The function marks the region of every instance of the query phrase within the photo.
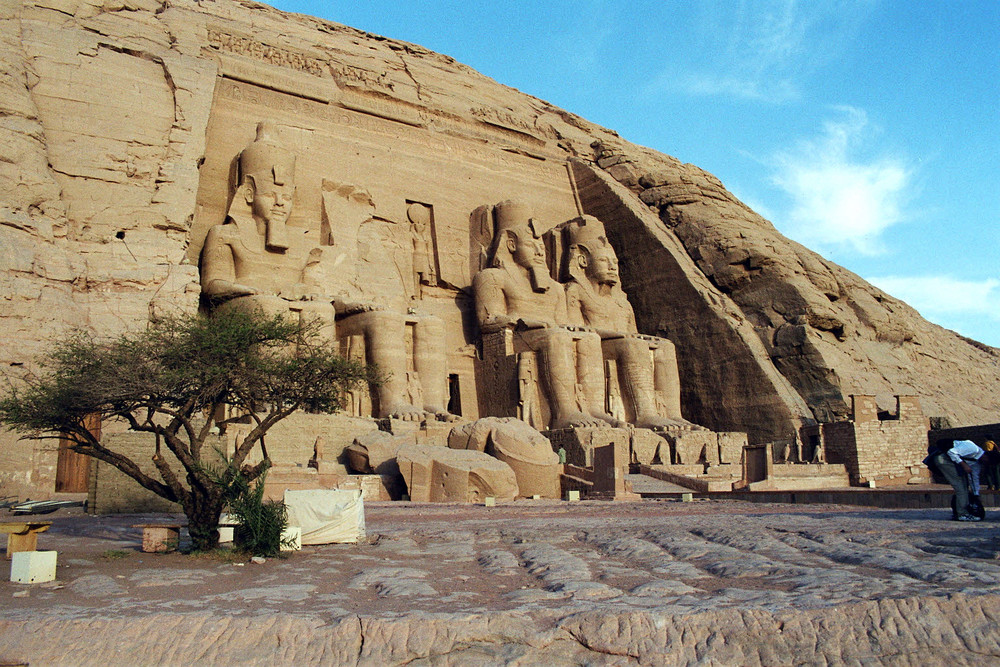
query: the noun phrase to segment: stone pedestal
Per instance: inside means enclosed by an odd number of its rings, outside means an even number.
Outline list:
[[[147,552],[162,553],[176,550],[179,543],[179,537],[180,525],[138,525],[133,527],[141,528],[143,531],[142,552]]]

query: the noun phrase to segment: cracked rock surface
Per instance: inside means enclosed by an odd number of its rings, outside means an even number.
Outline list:
[[[374,665],[423,664],[744,664],[976,664],[1000,659],[1000,564],[992,516],[975,525],[950,522],[946,510],[882,510],[831,505],[779,505],[721,501],[623,503],[522,501],[497,507],[372,503],[367,506],[368,540],[361,544],[317,546],[262,564],[238,564],[219,557],[140,553],[140,531],[132,526],[165,516],[88,516],[71,512],[54,515],[54,527],[40,537],[39,548],[59,551],[58,581],[29,586],[0,582],[0,660],[41,664],[298,664]]]

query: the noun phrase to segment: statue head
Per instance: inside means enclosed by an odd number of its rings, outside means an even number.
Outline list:
[[[531,280],[533,288],[539,291],[545,291],[547,287],[548,268],[546,260],[545,246],[539,233],[529,207],[521,202],[506,200],[496,205],[494,209],[495,228],[492,257],[492,267],[506,267],[506,260],[510,260],[527,271]]]
[[[618,260],[613,248],[608,241],[603,223],[593,216],[585,215],[567,222],[563,227],[567,245],[569,246],[568,272],[571,278],[579,280],[584,277],[592,284],[598,287],[613,288],[619,283]]]
[[[495,206],[494,214],[496,222],[494,246],[494,263],[499,263],[505,253],[517,264],[529,269],[535,266],[546,267],[545,249],[532,217],[530,208],[519,202],[507,200]]]
[[[290,214],[295,190],[294,177],[295,155],[280,143],[274,124],[268,121],[258,123],[256,139],[241,152],[238,162],[239,168],[237,198],[245,202],[258,222],[265,226],[265,241],[268,249],[277,250],[287,249],[288,245],[285,225]]]

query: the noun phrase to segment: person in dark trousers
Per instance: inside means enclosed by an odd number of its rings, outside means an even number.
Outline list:
[[[962,440],[943,439],[938,441],[935,446],[936,453],[931,452],[930,457],[938,470],[954,489],[956,498],[957,521],[977,521],[982,520],[969,511],[970,490],[973,496],[979,496],[979,476],[981,468],[980,460],[986,452],[970,441]],[[971,477],[971,484],[967,481],[966,477]]]

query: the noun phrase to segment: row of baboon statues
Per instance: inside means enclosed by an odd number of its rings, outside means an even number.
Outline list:
[[[632,309],[620,285],[618,261],[601,222],[592,216],[580,216],[545,232],[560,248],[558,280],[552,277],[543,239],[527,207],[512,200],[476,211],[487,218],[491,237],[483,268],[472,279],[478,323],[484,337],[507,329],[515,333],[520,347],[533,353],[541,390],[549,407],[548,428],[632,424],[649,428],[691,428],[681,417],[677,365],[673,345],[665,339],[638,335]],[[376,388],[377,416],[419,421],[431,415],[444,421],[456,418],[447,411],[447,363],[442,319],[432,315],[420,315],[412,307],[405,313],[340,296],[327,295],[308,275],[316,249],[303,249],[289,242],[288,220],[295,190],[295,154],[282,145],[271,122],[259,123],[256,138],[240,154],[237,161],[237,180],[226,220],[208,230],[200,261],[202,293],[211,308],[258,308],[268,312],[320,318],[330,339],[363,336],[366,360],[383,370],[386,381]],[[608,402],[608,373],[613,367],[623,409],[615,410]],[[414,391],[406,383],[418,377],[420,404],[413,405]],[[413,326],[412,346],[405,345],[407,324]]]

